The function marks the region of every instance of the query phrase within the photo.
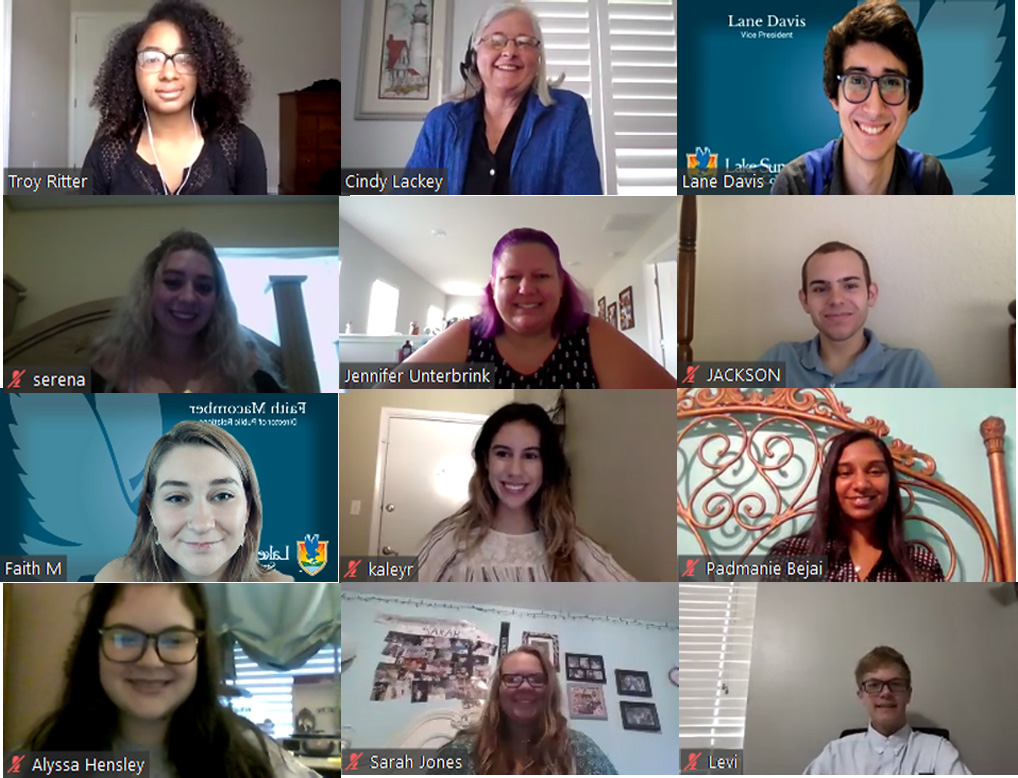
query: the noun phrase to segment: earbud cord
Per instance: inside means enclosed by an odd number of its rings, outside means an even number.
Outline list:
[[[143,110],[145,114],[148,137],[151,149],[165,194],[170,195],[163,175],[154,143],[150,122],[147,111],[147,107],[143,101]],[[191,162],[188,166],[187,172],[183,181],[174,194],[180,194],[183,190],[189,177],[195,161],[193,158]],[[197,146],[198,135],[196,122],[194,116],[194,100],[192,100],[191,110],[191,114],[194,136],[194,145]]]

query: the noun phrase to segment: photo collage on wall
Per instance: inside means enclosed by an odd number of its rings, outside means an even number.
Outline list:
[[[480,706],[487,697],[496,648],[495,643],[469,623],[385,616],[380,616],[378,620],[398,627],[387,632],[382,653],[386,660],[377,664],[371,696],[371,701],[388,701],[399,700],[419,703],[440,700],[461,700],[465,708]]]

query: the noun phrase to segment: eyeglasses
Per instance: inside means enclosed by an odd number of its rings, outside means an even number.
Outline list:
[[[844,96],[847,101],[854,104],[863,103],[868,99],[874,82],[879,83],[878,92],[885,104],[895,106],[902,104],[907,97],[911,79],[900,75],[887,75],[875,77],[862,73],[852,73],[837,76],[837,80],[841,83]]]
[[[887,681],[883,681],[876,679],[871,679],[861,683],[860,688],[868,694],[872,695],[876,695],[880,694],[885,686],[893,693],[898,694],[903,693],[909,690],[909,682],[903,679],[894,679]]]
[[[510,41],[514,42],[517,50],[529,50],[539,48],[541,44],[540,40],[532,36],[522,35],[515,38],[510,38],[502,34],[495,34],[481,38],[479,43],[484,45],[491,50],[500,51],[504,50]]]
[[[548,680],[546,675],[542,673],[540,674],[503,674],[501,677],[502,684],[510,688],[519,688],[525,680],[534,689],[539,689],[544,688],[547,684]]]
[[[144,72],[152,73],[161,71],[167,61],[171,61],[178,74],[187,75],[195,74],[197,69],[197,59],[193,53],[185,51],[180,51],[172,55],[156,49],[145,49],[137,53],[137,63],[140,69]]]
[[[157,655],[165,664],[188,664],[196,658],[199,640],[203,633],[179,627],[173,627],[154,634],[124,626],[112,626],[97,630],[101,636],[101,650],[108,660],[118,663],[130,663],[138,661],[144,656],[150,640],[154,642]]]

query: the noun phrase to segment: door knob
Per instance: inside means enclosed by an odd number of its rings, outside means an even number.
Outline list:
[[[385,510],[390,513],[394,511],[396,509],[395,508],[394,504],[390,503],[385,505]]]
[[[382,547],[382,554],[387,555],[398,556],[399,552],[391,548],[391,547],[387,545]]]

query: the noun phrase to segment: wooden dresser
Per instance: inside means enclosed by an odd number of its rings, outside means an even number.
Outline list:
[[[280,94],[280,194],[317,194],[319,181],[326,170],[340,167],[341,144],[340,92],[304,91]]]

